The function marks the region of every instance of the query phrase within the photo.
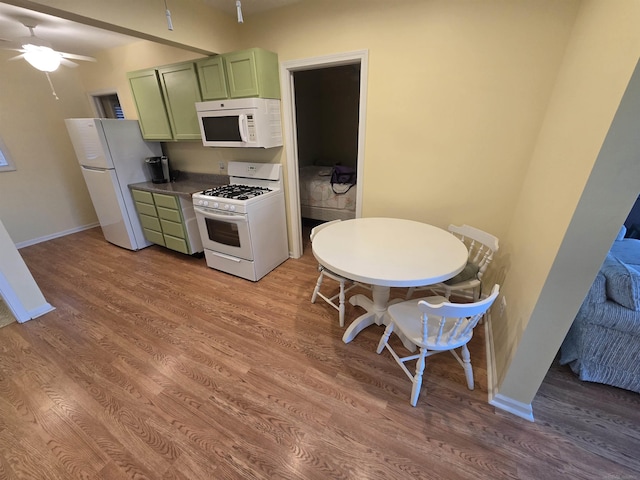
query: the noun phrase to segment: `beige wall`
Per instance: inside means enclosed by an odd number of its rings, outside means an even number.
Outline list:
[[[470,223],[501,236],[506,233],[520,187],[578,7],[578,1],[478,1],[444,0],[392,2],[374,0],[344,2],[338,1],[302,2],[245,23],[246,32],[242,37],[243,46],[259,45],[278,53],[280,62],[364,49],[369,51],[368,89],[364,175],[362,179],[364,216],[399,216],[446,226],[450,223]]]
[[[0,173],[0,217],[14,241],[18,243],[74,230],[82,226],[96,223],[97,219],[64,124],[64,118],[76,116],[90,116],[90,107],[77,71],[63,68],[51,73],[50,77],[60,100],[56,100],[44,73],[36,70],[23,61],[6,62],[15,53],[0,49],[0,133],[16,167],[16,171]]]
[[[493,323],[501,394],[525,403],[531,402],[601,263],[638,194],[640,182],[638,127],[640,118],[638,78],[630,87],[604,147],[603,143],[640,54],[640,36],[636,22],[640,15],[640,3],[634,0],[609,2],[591,0],[583,3],[567,51],[522,189],[508,233],[504,239],[501,258],[506,270],[503,293],[509,299],[505,317]]]

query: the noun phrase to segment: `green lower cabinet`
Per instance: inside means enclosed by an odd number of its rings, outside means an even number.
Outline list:
[[[173,237],[169,235],[164,235],[164,238],[166,247],[186,254],[190,254],[189,248],[185,239]]]
[[[145,228],[143,228],[143,232],[146,239],[151,242],[162,246],[166,246],[163,234],[161,232]]]
[[[151,242],[185,254],[192,254],[202,252],[203,250],[193,207],[190,201],[176,195],[161,194],[132,189],[132,193],[138,214],[146,239]]]

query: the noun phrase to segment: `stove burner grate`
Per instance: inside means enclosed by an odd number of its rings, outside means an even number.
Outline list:
[[[213,197],[243,200],[247,200],[271,191],[271,189],[264,187],[236,184],[230,184],[205,190],[201,193],[204,195]]]

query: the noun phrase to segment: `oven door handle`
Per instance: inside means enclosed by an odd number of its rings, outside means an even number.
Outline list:
[[[246,222],[247,220],[244,215],[235,215],[219,214],[209,210],[198,207],[194,207],[194,211],[203,215],[209,218],[215,218],[213,219],[232,221],[234,220]]]
[[[209,250],[208,249],[208,253],[212,255],[217,256],[224,259],[238,263],[240,263],[241,259],[239,258],[213,251]]]

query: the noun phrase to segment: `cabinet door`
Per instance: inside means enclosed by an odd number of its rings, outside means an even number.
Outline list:
[[[230,98],[255,97],[281,99],[280,89],[278,59],[276,53],[260,48],[252,48],[245,50],[223,54]]]
[[[143,137],[147,140],[157,141],[162,140],[171,140],[173,137],[162,93],[155,68],[136,72],[131,72],[127,74],[137,112],[141,130]]]
[[[222,56],[218,55],[197,62],[197,70],[201,93],[203,100],[213,100],[229,98],[223,58]]]
[[[165,99],[167,112],[175,140],[196,140],[201,138],[195,106],[196,102],[202,101],[194,63],[188,63],[159,68],[158,73]]]
[[[228,82],[230,98],[255,97],[259,95],[259,91],[256,62],[254,49],[230,53],[224,55],[224,60]]]

